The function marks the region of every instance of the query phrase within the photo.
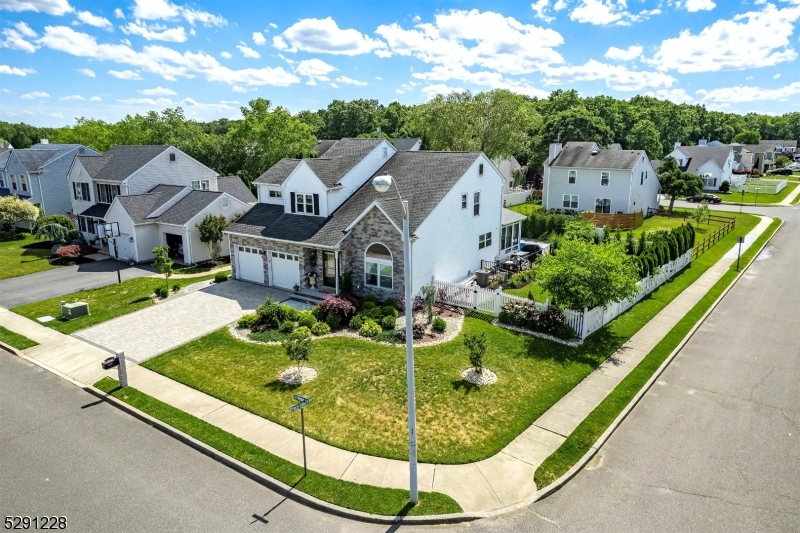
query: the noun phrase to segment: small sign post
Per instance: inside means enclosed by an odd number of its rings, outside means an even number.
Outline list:
[[[304,415],[304,408],[312,401],[312,397],[304,397],[296,394],[292,396],[298,403],[290,407],[289,411],[293,412],[299,409],[301,413],[301,426],[302,440],[303,452],[304,472],[304,476],[307,475],[306,445],[305,442]]]
[[[117,259],[116,267],[118,278],[118,283],[121,283],[121,276],[119,266],[119,260],[117,244],[116,238],[120,236],[120,232],[118,222],[111,222],[103,225],[104,239],[105,240],[114,246],[114,254],[116,261]]]
[[[738,246],[737,265],[737,273],[739,270],[740,258],[741,252],[741,248],[744,241],[744,237],[740,236],[739,238],[738,236],[738,242],[739,248]]]

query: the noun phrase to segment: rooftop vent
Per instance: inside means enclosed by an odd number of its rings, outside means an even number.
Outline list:
[[[41,138],[40,140],[40,144],[44,145],[49,144],[49,140],[46,138]]]
[[[593,156],[598,154],[598,150],[594,149],[591,151],[591,155]]]

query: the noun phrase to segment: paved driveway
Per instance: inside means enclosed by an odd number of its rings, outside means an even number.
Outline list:
[[[116,269],[119,265],[121,278],[125,280],[152,275],[156,271],[149,265],[130,266],[124,263],[108,259],[77,265],[67,266],[47,271],[7,279],[0,281],[0,306],[8,308],[52,298],[87,289],[97,288],[117,283],[117,276]]]
[[[235,280],[209,286],[182,296],[121,317],[78,332],[74,335],[109,350],[124,350],[127,357],[140,362],[216,330],[236,320],[244,314],[252,311],[269,297],[281,301],[291,297],[291,293]]]

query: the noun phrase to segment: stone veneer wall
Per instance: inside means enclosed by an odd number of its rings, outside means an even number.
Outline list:
[[[301,285],[304,288],[308,288],[308,282],[304,275],[306,272],[313,271],[321,272],[321,268],[308,264],[311,250],[309,250],[303,245],[263,239],[255,237],[245,237],[238,235],[229,235],[233,252],[231,256],[232,277],[236,279],[236,261],[235,246],[245,246],[259,249],[265,252],[262,257],[265,279],[266,283],[269,284],[268,269],[268,252],[275,251],[294,254],[299,256],[299,270]],[[321,252],[319,252],[317,262],[321,264]]]
[[[348,271],[352,272],[354,294],[361,296],[369,292],[382,300],[388,297],[401,298],[404,293],[404,276],[402,234],[394,227],[378,209],[373,209],[356,225],[342,244],[341,261],[343,271]],[[370,245],[377,242],[387,247],[392,254],[393,270],[393,289],[389,290],[365,285],[364,269],[365,265],[365,252]]]

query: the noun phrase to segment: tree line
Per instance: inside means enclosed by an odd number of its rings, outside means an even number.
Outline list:
[[[187,118],[180,107],[127,116],[115,123],[79,116],[73,125],[59,128],[41,128],[22,123],[0,122],[0,139],[10,142],[15,148],[27,148],[45,138],[55,143],[82,143],[102,153],[117,144],[171,144],[223,175],[238,174],[249,182],[283,157],[311,157],[316,140],[375,136],[379,127],[384,138],[421,137],[424,150],[481,150],[491,158],[504,158],[512,154],[522,164],[538,169],[546,157],[549,142],[593,141],[603,146],[618,142],[624,149],[644,149],[651,159],[660,159],[673,150],[675,140],[689,146],[703,139],[751,144],[763,139],[800,139],[800,111],[777,116],[749,113],[745,115],[707,110],[703,105],[679,104],[646,96],[622,100],[607,96],[581,97],[576,90],[556,90],[544,99],[531,98],[502,90],[475,93],[465,92],[437,96],[428,102],[407,106],[396,102],[383,106],[377,99],[335,100],[324,109],[301,111],[295,114],[260,97],[241,108],[241,119],[224,119],[202,122]]]

